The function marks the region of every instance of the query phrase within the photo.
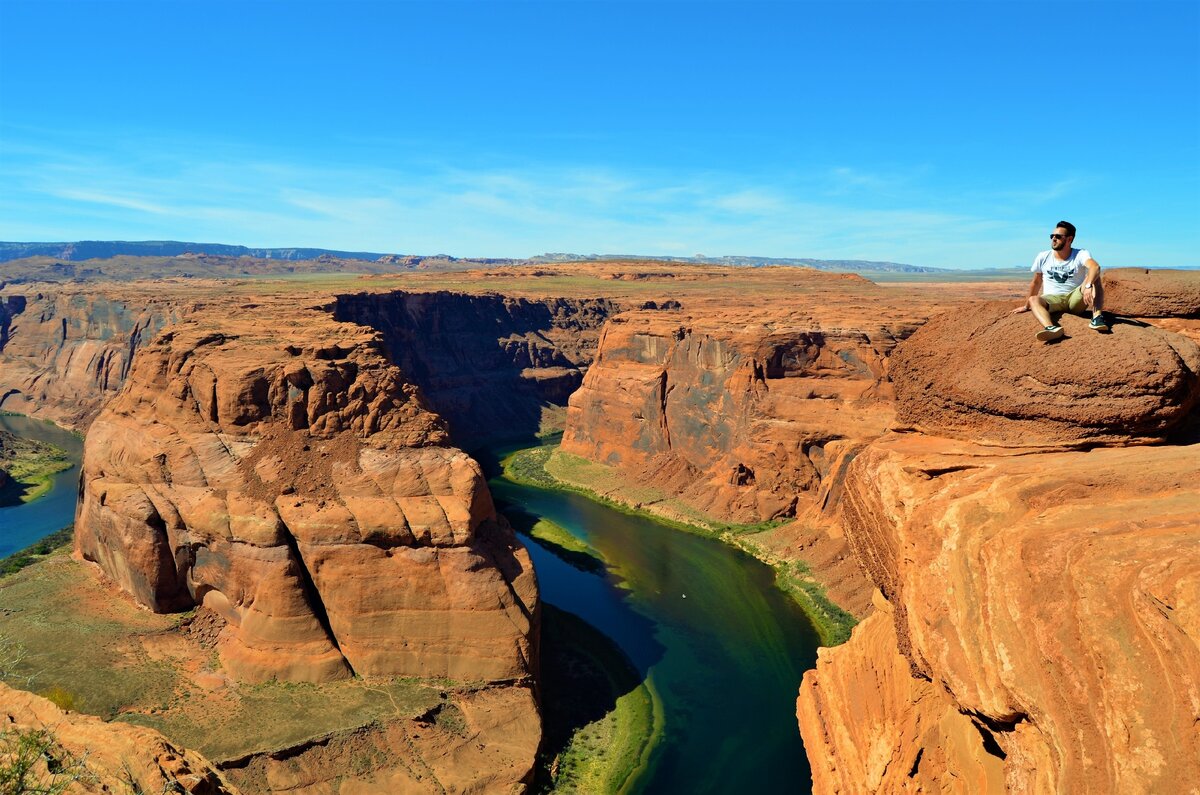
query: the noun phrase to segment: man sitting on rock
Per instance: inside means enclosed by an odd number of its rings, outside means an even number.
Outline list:
[[[1100,267],[1087,250],[1070,247],[1076,232],[1075,225],[1061,220],[1051,235],[1051,249],[1038,254],[1031,268],[1033,275],[1026,304],[1014,310],[1012,315],[1031,310],[1043,328],[1037,334],[1037,339],[1047,342],[1061,338],[1064,333],[1062,327],[1053,321],[1051,315],[1064,312],[1085,316],[1089,310],[1092,316],[1090,328],[1102,332],[1108,331],[1109,327],[1102,312],[1103,300]]]

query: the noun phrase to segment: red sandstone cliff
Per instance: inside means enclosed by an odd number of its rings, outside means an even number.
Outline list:
[[[85,429],[106,401],[118,392],[127,376],[137,348],[161,328],[189,311],[190,302],[181,297],[143,295],[120,298],[91,288],[55,287],[43,290],[11,288],[0,299],[0,409],[44,417],[70,428]]]
[[[817,792],[1195,792],[1200,778],[1200,590],[1200,446],[1196,439],[1194,407],[1200,398],[1200,348],[1185,338],[1143,324],[1117,324],[1109,336],[1095,335],[1081,318],[1064,318],[1068,339],[1049,347],[1030,340],[1027,317],[1007,317],[1003,306],[936,318],[901,346],[893,362],[900,417],[923,432],[890,433],[865,448],[850,466],[837,513],[855,554],[879,590],[880,612],[861,624],[845,646],[823,651],[816,670],[806,673],[797,708]]]
[[[962,300],[951,290],[946,296],[904,288],[880,288],[860,278],[792,270],[784,283],[778,273],[755,274],[762,283],[737,295],[691,300],[680,309],[643,309],[616,315],[604,328],[597,354],[579,390],[571,397],[562,450],[614,467],[630,482],[652,485],[720,522],[754,523],[773,518],[800,517],[772,534],[773,554],[806,561],[839,604],[860,615],[868,609],[870,590],[852,559],[839,527],[830,525],[821,512],[838,496],[846,467],[861,448],[884,432],[895,418],[886,361],[897,342],[912,333],[941,301],[943,306]],[[754,303],[751,310],[738,308],[738,301]]]
[[[174,326],[140,351],[126,388],[102,412],[88,433],[76,529],[76,548],[143,603],[161,612],[203,603],[229,622],[219,644],[222,661],[238,678],[324,680],[358,674],[433,676],[490,681],[526,680],[533,668],[536,590],[528,558],[507,529],[498,523],[477,463],[448,444],[444,423],[426,409],[415,387],[383,357],[377,335],[361,327],[334,321],[322,311],[258,307],[246,317],[202,313]]]

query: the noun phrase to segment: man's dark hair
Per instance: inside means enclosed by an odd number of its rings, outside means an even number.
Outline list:
[[[1056,227],[1066,229],[1069,235],[1072,239],[1076,234],[1076,227],[1072,223],[1065,221],[1059,221],[1056,225]]]

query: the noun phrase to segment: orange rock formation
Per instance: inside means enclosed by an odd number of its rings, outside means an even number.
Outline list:
[[[74,429],[85,429],[103,405],[122,387],[138,347],[166,324],[187,313],[189,302],[182,296],[173,299],[149,295],[132,300],[92,287],[52,287],[0,296],[0,410],[36,414]]]
[[[1200,777],[1200,734],[1196,730],[1200,661],[1200,527],[1200,449],[1189,413],[1199,394],[1197,346],[1182,337],[1134,325],[1116,325],[1110,337],[1100,337],[1067,317],[1068,338],[1059,345],[1025,349],[1028,325],[988,317],[986,308],[968,317],[937,318],[901,346],[895,358],[901,417],[927,433],[889,433],[865,448],[850,466],[837,513],[847,539],[886,602],[886,610],[858,627],[848,645],[823,653],[817,669],[806,674],[797,708],[818,791],[1111,792],[1187,791]],[[1085,452],[1047,449],[1046,445],[1108,444]],[[1144,442],[1165,439],[1175,443],[1148,447]],[[1015,447],[1023,436],[1034,446]]]
[[[244,316],[200,314],[171,328],[142,350],[124,391],[105,408],[88,433],[76,530],[77,554],[98,564],[141,602],[161,612],[203,603],[228,621],[220,646],[222,662],[239,677],[250,680],[280,678],[318,681],[358,674],[437,676],[471,680],[522,680],[532,672],[536,589],[528,557],[497,519],[477,463],[448,444],[444,423],[425,407],[416,389],[383,357],[374,331],[333,321],[324,311],[255,308]]]
[[[66,713],[44,698],[0,684],[0,731],[15,739],[17,733],[41,733],[48,743],[48,752],[31,770],[32,779],[26,785],[41,786],[55,780],[66,785],[65,793],[138,792],[185,792],[194,795],[235,795],[240,791],[225,779],[207,759],[196,752],[174,746],[155,730],[74,713]],[[5,756],[16,749],[7,745],[0,749],[0,766],[15,761]],[[31,788],[19,792],[51,791]]]

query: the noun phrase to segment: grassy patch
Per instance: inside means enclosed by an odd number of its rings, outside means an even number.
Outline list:
[[[116,600],[61,549],[42,560],[0,580],[0,635],[24,649],[21,659],[4,672],[4,678],[12,686],[43,693],[59,687],[74,694],[76,709],[110,719],[125,709],[149,708],[170,701],[176,676],[169,665],[151,658],[136,640],[137,635],[170,629],[175,619],[141,610],[124,600]]]
[[[623,792],[647,763],[651,752],[663,735],[662,705],[650,679],[644,679],[615,644],[578,617],[546,604],[543,616],[543,679],[545,730],[538,787],[541,791],[614,793]]]
[[[552,446],[542,446],[521,450],[508,456],[501,462],[505,478],[516,483],[543,488],[552,489],[562,488],[562,484],[546,472],[545,464],[556,448]]]
[[[12,574],[43,559],[58,550],[71,545],[73,540],[73,525],[56,532],[28,547],[0,560],[0,578]]]
[[[732,524],[713,521],[688,506],[668,499],[662,492],[647,486],[629,486],[614,468],[565,453],[550,444],[514,452],[502,461],[505,478],[525,485],[576,492],[621,512],[641,516],[676,529],[715,538],[735,546],[771,566],[776,572],[776,583],[804,609],[817,631],[823,645],[836,646],[848,639],[856,618],[830,600],[823,585],[816,580],[807,564],[802,561],[780,559],[754,540],[754,536],[781,526],[792,520],[772,520],[754,524]],[[670,517],[661,514],[669,511]]]
[[[0,679],[15,687],[42,693],[81,712],[155,728],[176,743],[195,748],[216,761],[289,746],[333,732],[361,727],[381,720],[417,717],[442,702],[446,693],[460,686],[448,681],[392,678],[358,679],[322,684],[272,682],[256,685],[239,684],[224,677],[214,653],[187,640],[178,630],[182,615],[154,615],[106,588],[81,564],[59,550],[0,580],[0,657]]]
[[[776,565],[778,585],[802,606],[814,624],[823,645],[836,646],[849,640],[851,631],[858,621],[854,616],[829,599],[825,589],[813,576],[807,563],[800,561],[790,561]]]
[[[119,715],[121,721],[154,728],[178,743],[199,750],[214,761],[237,758],[250,753],[291,747],[316,736],[359,727],[390,717],[416,717],[440,704],[442,691],[421,679],[396,679],[365,681],[360,679],[321,684],[274,681],[256,685],[242,685],[214,700],[183,683],[175,699],[159,708]]]
[[[539,518],[528,531],[528,535],[540,541],[546,542],[566,551],[598,557],[598,553],[587,544],[570,533],[567,529],[548,519]]]
[[[12,481],[0,488],[0,506],[29,502],[45,494],[53,486],[53,475],[71,468],[73,464],[67,452],[53,445],[0,432],[0,469],[5,470]]]

